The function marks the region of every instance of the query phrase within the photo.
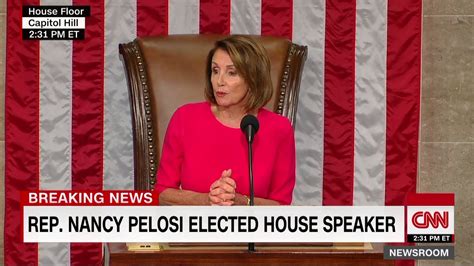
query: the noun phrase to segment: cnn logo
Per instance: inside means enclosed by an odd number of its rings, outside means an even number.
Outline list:
[[[407,206],[407,234],[454,234],[454,206]]]
[[[441,225],[442,228],[448,228],[449,224],[449,212],[447,211],[440,212],[440,211],[431,212],[427,211],[418,211],[413,214],[412,219],[412,224],[417,228],[424,229],[429,227],[430,226],[433,228],[437,228]]]

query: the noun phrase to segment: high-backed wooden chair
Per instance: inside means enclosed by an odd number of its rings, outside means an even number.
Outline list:
[[[176,35],[170,36],[138,38],[132,42],[118,45],[122,56],[128,81],[133,127],[135,189],[140,190],[152,189],[156,181],[155,177],[163,140],[169,120],[176,109],[181,105],[192,102],[204,101],[205,71],[205,65],[207,54],[213,47],[215,41],[226,37],[215,35]],[[302,72],[307,53],[307,47],[297,45],[285,39],[279,38],[254,36],[257,40],[263,44],[267,51],[271,61],[271,74],[275,92],[271,101],[265,107],[287,117],[294,123],[297,108],[299,87]]]

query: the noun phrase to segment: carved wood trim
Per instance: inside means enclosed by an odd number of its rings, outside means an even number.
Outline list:
[[[156,171],[157,167],[155,147],[157,142],[153,131],[151,101],[147,80],[147,74],[144,60],[138,45],[136,41],[125,44],[120,44],[119,49],[123,59],[127,71],[127,78],[133,127],[134,147],[134,178],[136,190],[152,190],[156,181]]]
[[[291,44],[288,53],[282,77],[280,83],[278,102],[274,111],[279,114],[288,118],[294,127],[296,117],[300,84],[304,64],[307,57],[307,47],[294,44]]]

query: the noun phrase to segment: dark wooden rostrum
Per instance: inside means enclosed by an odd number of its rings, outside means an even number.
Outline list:
[[[193,245],[181,245],[171,246],[160,251],[129,251],[124,243],[108,243],[110,254],[110,265],[394,265],[394,260],[383,260],[383,244],[366,244],[362,246],[353,245],[343,246],[339,244],[333,246],[329,245],[324,246],[303,244],[290,246],[285,244],[256,244],[257,251],[253,253],[247,252],[247,246],[242,244],[228,245],[206,245],[201,244]]]

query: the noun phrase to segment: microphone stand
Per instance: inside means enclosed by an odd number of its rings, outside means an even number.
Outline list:
[[[252,149],[252,145],[253,139],[249,138],[248,141],[248,149],[249,169],[249,187],[250,193],[249,204],[250,206],[254,206],[254,189],[253,166]],[[248,251],[251,252],[255,252],[255,243],[248,243]],[[251,135],[252,128],[249,126],[247,130],[248,130],[248,136],[252,136]]]

